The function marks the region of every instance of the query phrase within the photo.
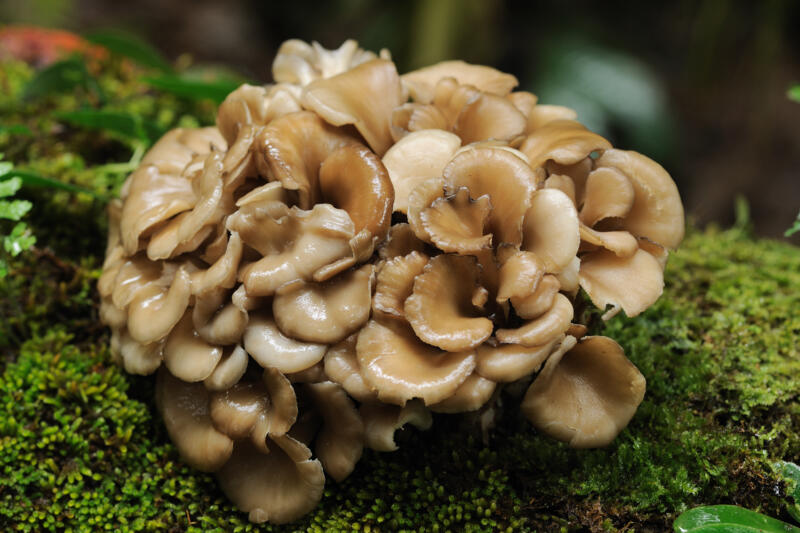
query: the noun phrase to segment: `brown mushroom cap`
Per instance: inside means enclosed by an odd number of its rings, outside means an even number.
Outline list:
[[[302,443],[288,436],[269,438],[269,453],[263,453],[247,441],[238,441],[230,459],[218,472],[217,476],[222,489],[238,508],[249,513],[249,520],[256,523],[269,522],[273,524],[281,524],[293,521],[312,510],[322,497],[325,479],[322,466],[318,460],[312,460],[310,450]]]
[[[269,397],[264,385],[256,382],[240,382],[235,384],[229,389],[212,393],[210,398],[209,407],[210,415],[215,427],[233,439],[244,439],[250,435],[259,418],[265,416],[269,407]]]
[[[620,257],[608,250],[599,250],[586,255],[581,262],[580,271],[580,284],[588,294],[595,306],[602,309],[609,305],[622,308],[629,317],[636,316],[655,302],[662,293],[664,285],[662,267],[654,257],[642,249],[638,249],[634,254],[628,257]]]
[[[137,292],[135,297],[128,307],[128,322],[127,326],[132,338],[143,344],[148,344],[163,339],[181,319],[189,303],[191,292],[191,284],[189,272],[183,267],[176,271],[169,289],[165,290],[153,282]]]
[[[342,481],[351,473],[362,454],[364,443],[364,425],[359,414],[343,389],[337,383],[325,382],[306,385],[316,408],[321,413],[323,420],[323,426],[316,438],[315,453],[323,465],[324,470],[337,481]]]
[[[442,251],[463,254],[469,254],[491,247],[492,235],[484,235],[484,228],[491,212],[492,208],[489,197],[484,195],[472,201],[468,188],[459,188],[454,194],[437,198],[431,205],[420,212],[420,220],[425,231],[433,243]]]
[[[379,312],[392,317],[399,318],[405,318],[404,304],[407,298],[412,295],[415,278],[422,273],[429,260],[427,256],[419,252],[415,251],[407,255],[394,257],[386,260],[381,266],[377,276],[375,293],[372,299],[372,306],[375,312]]]
[[[557,278],[554,275],[548,274],[543,276],[536,286],[534,291],[528,295],[516,297],[512,295],[511,302],[513,307],[519,317],[525,319],[530,319],[535,318],[541,315],[551,308],[555,297],[561,287]]]
[[[359,64],[376,58],[376,54],[359,48],[356,40],[348,39],[337,49],[328,50],[315,41],[310,44],[297,39],[290,39],[282,43],[273,62],[272,69],[273,79],[279,82],[304,86],[313,81],[320,78],[327,78],[341,73]],[[383,58],[389,59],[389,53],[384,48],[379,55]]]
[[[225,345],[235,344],[240,340],[248,321],[248,314],[230,302],[230,290],[220,288],[195,297],[195,305],[192,311],[192,320],[196,333],[204,340],[212,344]]]
[[[608,337],[586,337],[573,348],[565,353],[555,353],[547,362],[544,368],[528,390],[521,406],[523,412],[537,429],[576,448],[590,448],[608,445],[630,421],[643,398],[646,386],[645,378],[625,356],[621,347]]]
[[[565,269],[576,255],[580,244],[580,236],[578,214],[570,198],[560,190],[554,189],[540,189],[533,194],[530,201],[530,207],[525,214],[523,226],[523,236],[522,249],[535,253],[547,273],[557,273]]]
[[[241,239],[237,233],[233,232],[228,240],[224,253],[207,269],[194,272],[191,277],[192,294],[198,295],[219,287],[228,288],[232,288],[236,281],[236,276],[240,260],[241,260],[243,248]]]
[[[496,299],[500,302],[504,302],[512,298],[526,298],[535,292],[544,274],[544,267],[536,254],[530,252],[514,251],[511,255],[503,260],[499,272],[499,286]]]
[[[533,171],[523,160],[506,150],[483,146],[465,150],[455,156],[445,168],[443,172],[445,191],[449,194],[453,194],[463,187],[468,189],[471,197],[477,198],[488,194],[492,209],[486,228],[494,237],[493,241],[496,246],[502,243],[520,244],[522,240],[521,224],[525,213],[530,205],[530,198],[536,188],[537,179]]]
[[[366,265],[356,270],[351,270],[323,283],[300,283],[274,296],[272,308],[275,321],[281,331],[289,337],[302,341],[327,344],[338,342],[361,327],[370,317],[372,286],[374,266]]]
[[[551,122],[559,120],[577,120],[577,113],[572,109],[567,107],[555,105],[535,105],[527,115],[527,131],[532,132]]]
[[[274,367],[285,373],[289,373],[301,371],[312,366],[321,360],[325,354],[326,346],[322,344],[301,342],[285,336],[280,330],[273,319],[268,314],[256,313],[251,316],[243,336],[243,341],[246,351],[263,367]]]
[[[612,167],[600,167],[588,174],[585,186],[584,200],[580,212],[580,218],[583,223],[590,227],[601,220],[612,217],[622,218],[627,215],[634,203],[635,193],[632,183],[622,172]]]
[[[620,150],[608,150],[595,162],[598,168],[609,167],[617,169],[629,178],[634,190],[634,199],[632,207],[623,220],[621,229],[627,230],[639,237],[645,237],[665,247],[672,249],[677,247],[684,235],[684,211],[676,185],[667,172],[656,162],[637,152]]]
[[[204,384],[207,389],[213,391],[218,391],[225,390],[231,387],[240,380],[246,371],[249,360],[247,352],[239,344],[231,348],[226,348],[220,360],[212,373],[204,380]]]
[[[443,62],[407,73],[401,76],[402,83],[408,90],[413,100],[424,103],[429,103],[433,100],[437,84],[444,78],[454,78],[459,84],[471,85],[484,92],[501,96],[507,95],[512,89],[518,85],[518,80],[514,76],[486,66],[469,64],[459,60],[454,60]]]
[[[391,225],[386,241],[378,248],[379,259],[384,260],[407,255],[415,251],[421,253],[425,252],[426,244],[417,237],[408,223],[400,223]]]
[[[157,375],[156,390],[156,402],[172,441],[178,449],[182,459],[195,468],[204,471],[217,471],[229,458],[233,450],[233,441],[214,427],[208,409],[208,393],[202,384],[187,383],[174,377],[166,370],[162,368]]]
[[[394,63],[381,59],[374,59],[330,78],[315,80],[306,86],[302,98],[303,106],[315,112],[329,123],[336,126],[353,124],[373,151],[382,156],[393,143],[390,128],[392,110],[403,103],[403,93]]]
[[[473,296],[478,286],[479,268],[475,257],[444,254],[435,257],[429,261],[422,274],[416,276],[411,296],[406,299],[404,307],[405,316],[419,338],[425,342],[451,352],[458,352],[471,349],[482,343],[491,335],[493,328],[492,321],[482,316],[472,303]]]
[[[357,334],[354,334],[329,348],[324,357],[324,371],[328,378],[342,386],[347,393],[359,402],[376,401],[376,395],[365,382],[360,370],[356,349]]]
[[[415,397],[421,398],[426,404],[436,403],[451,395],[473,370],[475,365],[474,350],[459,352],[443,352],[419,341],[411,328],[399,321],[390,321],[383,323],[372,320],[359,332],[356,348],[361,373],[368,385],[377,391],[379,400],[400,405]]]
[[[186,382],[195,382],[202,381],[209,377],[216,367],[222,356],[223,350],[221,346],[210,344],[197,335],[194,328],[191,313],[187,312],[170,333],[164,346],[164,362],[171,374]]]
[[[388,171],[395,192],[393,210],[406,213],[408,208],[408,198],[414,188],[421,183],[432,178],[437,178],[441,177],[443,170],[461,144],[459,137],[449,132],[437,129],[416,131],[404,137],[392,146],[384,155],[382,161]]]
[[[430,408],[433,412],[444,413],[457,413],[474,411],[480,408],[489,401],[496,388],[497,383],[487,379],[474,372],[460,385],[453,395],[438,403],[431,405]]]
[[[453,132],[461,138],[463,144],[467,144],[490,139],[505,141],[511,141],[524,133],[527,126],[527,120],[508,99],[495,95],[484,93],[466,103],[461,109],[453,127]]]
[[[374,402],[363,403],[360,407],[359,412],[363,420],[365,429],[365,445],[373,450],[386,452],[398,450],[398,446],[395,442],[395,432],[409,423],[422,431],[431,428],[433,420],[430,411],[418,400],[410,400],[403,407]]]
[[[541,365],[554,350],[556,345],[563,339],[563,334],[542,345],[529,347],[517,344],[498,344],[494,342],[487,342],[477,348],[476,364],[476,372],[487,379],[497,382],[513,382],[530,375],[538,370]]]
[[[561,335],[570,326],[574,311],[570,299],[559,293],[555,298],[553,305],[546,313],[539,317],[529,321],[521,327],[516,329],[498,329],[495,334],[498,341],[505,344],[518,344],[529,347],[542,345]]]
[[[116,340],[117,344],[116,349],[126,372],[133,374],[144,375],[149,375],[156,371],[160,366],[162,361],[164,344],[163,340],[146,345],[140,343],[131,338],[126,329],[121,331],[117,330],[112,331],[112,336],[117,336]]]
[[[528,156],[532,168],[543,166],[547,161],[552,160],[563,165],[571,165],[587,157],[594,151],[603,151],[611,148],[611,144],[604,138],[590,131],[577,121],[569,120],[556,120],[545,124],[534,130],[525,140],[519,149]]]
[[[267,420],[268,424],[264,433],[274,437],[286,434],[297,420],[298,414],[298,408],[296,395],[291,383],[286,376],[276,368],[266,368],[262,375],[262,380],[269,395],[270,402]]]

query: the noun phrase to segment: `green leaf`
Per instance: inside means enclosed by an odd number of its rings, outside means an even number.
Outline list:
[[[711,506],[698,507],[685,512],[678,517],[673,525],[674,531],[678,533],[705,533],[709,532],[726,533],[800,533],[800,529],[779,520],[733,505],[717,505]]]
[[[18,135],[29,136],[33,134],[33,133],[28,127],[23,125],[16,124],[14,125],[0,125],[0,133],[7,133],[13,135]]]
[[[89,73],[83,61],[77,58],[70,58],[54,63],[37,73],[24,87],[22,93],[22,99],[27,101],[52,94],[68,92],[78,87],[99,89],[96,82]]]
[[[48,178],[32,173],[20,170],[13,170],[5,175],[0,174],[0,190],[2,190],[3,184],[16,179],[20,179],[22,184],[32,186],[43,187],[63,190],[74,193],[85,193],[100,199],[105,199],[105,196],[85,188],[78,186],[62,182],[54,179]]]
[[[14,177],[0,182],[0,198],[12,196],[19,190],[22,185],[22,180],[18,177]],[[6,172],[0,172],[0,177],[5,177]],[[6,164],[4,162],[0,164]]]
[[[789,88],[787,92],[787,97],[792,100],[796,102],[800,103],[800,83],[799,85],[795,85]]]
[[[35,236],[32,235],[27,225],[20,221],[12,230],[11,234],[4,237],[3,241],[4,249],[12,256],[16,256],[23,251],[28,249],[35,244],[36,240]]]
[[[236,89],[241,84],[239,80],[228,79],[206,80],[191,79],[186,77],[171,75],[164,75],[156,77],[147,77],[143,78],[144,82],[157,89],[183,97],[196,100],[209,99],[217,103],[221,103],[229,93]]]
[[[776,470],[783,480],[787,483],[787,487],[793,502],[787,505],[787,510],[796,521],[800,522],[800,466],[792,462],[778,461],[775,465]],[[795,227],[795,231],[800,231],[800,213]]]
[[[5,201],[0,201],[0,219],[7,219],[17,221],[21,219],[32,207],[32,203],[26,200],[17,200]]]
[[[792,226],[788,229],[786,231],[784,234],[785,237],[789,237],[795,233],[800,232],[800,213],[799,211],[797,218]]]
[[[116,133],[125,137],[150,143],[156,140],[164,133],[159,126],[144,120],[140,116],[125,112],[104,110],[82,109],[83,110],[55,112],[54,116],[61,120],[68,122],[74,125]]]
[[[124,32],[114,31],[103,31],[90,34],[84,37],[89,41],[104,47],[114,54],[126,57],[143,66],[153,68],[165,72],[172,72],[172,67],[155,47],[138,37]]]

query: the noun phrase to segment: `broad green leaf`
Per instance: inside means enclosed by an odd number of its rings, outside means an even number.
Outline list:
[[[22,92],[22,100],[29,100],[39,98],[51,94],[69,92],[77,87],[96,88],[96,82],[89,73],[83,61],[77,58],[70,58],[54,63],[40,71],[27,83]]]
[[[171,75],[164,75],[156,77],[144,77],[143,81],[153,87],[179,96],[197,100],[204,99],[209,99],[217,103],[221,103],[229,93],[236,89],[240,84],[239,80],[226,79],[210,80],[210,81],[191,79],[186,77]]]
[[[37,239],[31,233],[27,225],[23,222],[19,222],[15,226],[10,234],[3,239],[4,249],[12,256],[16,256],[23,251],[28,249],[34,245]]]
[[[8,133],[12,135],[20,135],[29,136],[34,133],[27,127],[23,125],[15,124],[17,125],[0,125],[0,133]]]
[[[0,182],[0,198],[12,196],[19,190],[22,185],[22,180],[18,177],[13,177]],[[0,172],[0,177],[6,174],[5,172]]]
[[[783,480],[787,483],[787,487],[790,495],[793,501],[787,505],[787,510],[796,521],[800,522],[800,466],[792,462],[778,461],[775,465],[776,470]],[[793,229],[793,232],[800,231],[800,214],[798,214],[798,219]],[[787,236],[791,234],[787,230]]]
[[[787,94],[788,98],[796,102],[800,103],[800,85],[793,85],[787,92]]]
[[[20,179],[22,184],[32,186],[42,187],[65,190],[74,193],[85,193],[100,199],[105,199],[105,196],[99,194],[86,188],[62,182],[54,179],[48,178],[32,173],[20,170],[13,170],[5,175],[0,174],[0,191],[4,184],[15,179]]]
[[[6,262],[1,257],[0,259],[0,279],[1,279],[7,276],[8,272],[8,266]]]
[[[124,32],[116,31],[104,31],[92,33],[84,37],[89,41],[104,47],[114,54],[120,55],[126,57],[143,66],[153,68],[165,72],[171,72],[172,68],[168,62],[155,47],[138,37]]]
[[[62,120],[78,126],[109,131],[129,138],[149,142],[153,142],[164,133],[156,124],[152,124],[136,115],[126,112],[90,109],[56,112],[54,116]]]
[[[800,529],[779,520],[733,505],[717,505],[711,506],[698,507],[685,512],[678,517],[673,525],[674,531],[678,533],[707,533],[711,532],[724,533],[800,533]]]
[[[0,202],[0,219],[6,219],[16,221],[20,220],[32,207],[32,203],[26,200],[4,200]]]

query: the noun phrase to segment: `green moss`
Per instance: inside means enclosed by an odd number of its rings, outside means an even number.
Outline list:
[[[329,480],[321,505],[301,522],[283,528],[255,527],[228,504],[211,477],[183,466],[163,430],[152,403],[152,379],[128,376],[109,362],[106,333],[91,322],[96,320],[89,284],[98,271],[76,265],[33,269],[31,264],[16,264],[18,274],[0,284],[0,291],[33,304],[2,308],[1,324],[16,315],[15,337],[5,339],[8,362],[0,379],[0,397],[5,413],[0,421],[0,523],[4,530],[248,530],[363,531],[432,530],[552,530],[586,528],[612,531],[629,523],[664,531],[680,511],[701,504],[734,503],[782,517],[783,490],[769,465],[776,459],[798,461],[800,359],[794,341],[800,328],[800,250],[781,243],[751,240],[740,230],[693,232],[668,264],[666,294],[641,317],[613,319],[602,331],[617,339],[648,379],[648,394],[631,424],[607,450],[574,450],[538,435],[518,414],[511,396],[488,446],[482,444],[465,418],[437,416],[433,431],[407,434],[399,452],[388,454],[367,452],[354,473],[340,485]]]

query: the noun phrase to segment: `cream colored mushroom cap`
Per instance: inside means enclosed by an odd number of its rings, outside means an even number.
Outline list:
[[[244,333],[243,340],[245,350],[263,367],[273,367],[285,373],[299,372],[314,365],[322,359],[327,348],[325,344],[300,342],[284,335],[270,316],[262,312],[251,316]]]
[[[505,73],[491,67],[471,64],[458,60],[453,60],[442,62],[401,75],[402,83],[408,90],[413,100],[424,103],[429,103],[433,100],[437,83],[444,78],[454,78],[460,84],[473,86],[482,91],[501,96],[507,95],[519,82],[513,75]]]
[[[324,357],[324,372],[327,378],[341,385],[347,393],[359,402],[376,401],[377,397],[365,382],[360,370],[356,350],[357,334],[354,334],[328,349]]]
[[[458,413],[475,411],[485,405],[491,398],[496,388],[497,383],[483,377],[477,373],[473,373],[463,382],[451,397],[430,406],[431,411],[441,413]]]
[[[385,323],[372,320],[359,333],[356,348],[360,368],[366,382],[376,390],[380,400],[401,405],[413,398],[420,398],[427,404],[436,403],[451,395],[475,368],[474,350],[459,352],[443,352],[418,340],[412,329],[401,321],[389,321]]]
[[[499,382],[511,382],[516,381],[532,374],[538,370],[542,364],[550,355],[563,336],[559,336],[549,342],[538,346],[528,347],[518,344],[500,344],[494,345],[486,343],[478,347],[476,373],[488,379]]]
[[[305,386],[310,393],[316,408],[321,414],[323,419],[323,426],[316,438],[315,447],[315,453],[323,465],[324,470],[337,481],[342,481],[351,473],[362,454],[364,445],[364,425],[360,416],[353,403],[342,388],[336,383],[327,381],[320,383],[309,384]]]
[[[552,437],[565,442],[576,448],[590,448],[608,445],[630,421],[643,398],[646,386],[645,379],[635,366],[625,357],[622,348],[612,339],[605,337],[586,337],[573,348],[564,354],[556,353],[546,362],[545,367],[528,390],[521,406],[523,412],[537,429]]]
[[[580,235],[578,214],[571,199],[562,191],[555,189],[541,189],[532,194],[530,207],[525,214],[523,226],[523,237],[522,250],[534,252],[541,261],[546,272],[551,273],[557,273],[565,269],[576,255],[580,244]]]
[[[362,404],[359,410],[365,426],[365,445],[373,450],[387,452],[399,449],[394,439],[397,430],[403,428],[406,424],[410,424],[422,430],[428,430],[432,425],[433,420],[430,412],[420,400],[410,400],[403,407],[375,402],[367,402]]]

